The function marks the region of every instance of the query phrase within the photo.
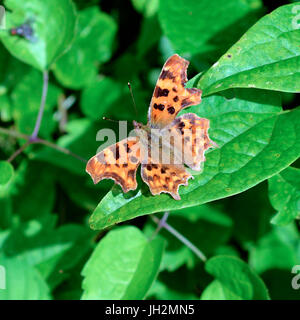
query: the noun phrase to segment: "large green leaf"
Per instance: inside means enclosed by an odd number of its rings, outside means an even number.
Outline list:
[[[26,1],[10,0],[6,0],[5,5],[7,9],[6,20],[7,28],[11,28],[16,27],[30,20],[32,21],[32,25],[36,41],[30,41],[26,39],[21,39],[15,36],[11,36],[9,32],[5,31],[0,33],[0,37],[6,47],[12,55],[24,62],[40,70],[46,70],[62,53],[68,49],[74,37],[76,20],[76,16],[75,7],[71,0],[50,0],[46,1],[32,0]]]
[[[13,167],[9,162],[5,161],[0,161],[0,185],[4,185],[8,183],[11,179],[14,173],[14,171]]]
[[[5,285],[5,289],[0,288],[0,300],[46,300],[51,298],[49,294],[49,289],[46,283],[42,278],[38,271],[33,267],[28,264],[26,260],[21,257],[11,258],[1,254],[0,257],[0,262],[1,270],[5,270],[4,281]],[[0,277],[4,274],[1,272]],[[1,285],[3,279],[1,277]]]
[[[117,28],[113,19],[108,15],[99,11],[98,7],[90,7],[80,12],[79,15],[76,37],[71,49],[59,59],[53,67],[54,74],[57,78],[64,86],[76,89],[79,89],[95,80],[97,73],[98,65],[107,61],[111,56],[113,43]]]
[[[140,230],[134,227],[129,226],[127,227],[119,228],[108,233],[103,240],[101,240],[83,269],[82,274],[84,278],[82,286],[84,290],[82,299],[143,299],[155,279],[158,272],[162,256],[164,245],[162,241],[158,239],[149,242]]]
[[[295,219],[300,217],[300,169],[289,167],[275,176],[269,179],[269,197],[271,202],[273,206],[278,212],[276,216],[272,218],[271,222],[278,225],[283,225],[287,224]]]
[[[278,8],[270,14],[265,16],[246,32],[242,38],[233,46],[203,75],[198,84],[205,95],[235,87],[244,87],[268,89],[290,92],[300,92],[300,29],[295,27],[293,23],[295,16],[292,9],[296,5],[292,4]]]
[[[177,0],[175,4],[173,0],[160,1],[159,10],[159,15],[160,23],[165,35],[169,38],[176,52],[180,54],[186,54],[190,55],[199,54],[203,54],[204,60],[211,59],[211,54],[217,51],[217,57],[240,37],[244,31],[256,21],[258,15],[257,11],[261,11],[261,1],[257,0],[252,1],[236,0]]]
[[[211,96],[204,99],[201,105],[188,110],[211,120],[210,136],[220,146],[207,154],[203,172],[196,175],[194,180],[190,180],[188,187],[180,187],[181,200],[177,201],[165,194],[158,196],[151,196],[148,187],[144,184],[136,191],[124,195],[117,186],[103,198],[89,220],[92,228],[101,229],[113,224],[146,214],[168,210],[194,206],[241,192],[276,174],[298,158],[300,153],[300,126],[299,121],[300,109],[283,112],[279,106],[278,95],[260,90],[243,90],[230,91],[226,96]]]
[[[223,299],[234,300],[238,299],[245,300],[254,300],[269,299],[268,292],[263,282],[249,267],[246,263],[238,258],[229,256],[217,256],[208,260],[205,266],[206,271],[212,275],[217,279],[210,284],[203,293],[201,299]]]

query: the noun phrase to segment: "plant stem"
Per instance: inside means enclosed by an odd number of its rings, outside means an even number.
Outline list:
[[[0,133],[18,138],[22,138],[28,141],[18,149],[7,161],[13,161],[15,157],[25,150],[26,147],[31,144],[42,144],[47,146],[58,151],[74,157],[75,158],[83,162],[87,162],[87,160],[74,153],[67,149],[59,146],[49,141],[40,138],[32,139],[31,136],[26,135],[13,130],[6,129],[0,127]]]
[[[47,70],[43,71],[43,85],[41,101],[38,115],[33,132],[30,138],[30,140],[33,140],[37,138],[38,134],[41,124],[42,119],[44,112],[46,100],[48,89],[49,75]]]
[[[21,138],[27,140],[29,139],[29,136],[18,132],[13,130],[5,129],[7,128],[1,128],[0,126],[0,133],[11,136],[17,138]]]
[[[66,154],[70,155],[79,160],[83,162],[87,162],[87,160],[74,153],[67,149],[61,147],[55,144],[43,139],[38,138],[38,134],[40,129],[43,116],[44,112],[47,95],[48,89],[49,79],[49,75],[47,70],[43,72],[43,83],[42,94],[39,111],[33,132],[31,136],[26,135],[13,130],[6,129],[4,128],[0,128],[0,133],[15,137],[20,138],[27,140],[28,141],[24,144],[9,157],[8,162],[11,162],[31,144],[43,144],[56,150]]]
[[[169,215],[169,212],[165,212],[162,218],[159,222],[157,227],[150,239],[151,240],[155,238],[155,237],[163,227],[166,222]]]
[[[27,146],[31,144],[31,143],[32,142],[28,141],[25,143],[10,156],[7,160],[7,162],[12,162],[18,155],[24,151]]]
[[[165,221],[163,221],[163,217],[161,220],[156,217],[152,215],[153,216],[150,216],[152,220],[160,226],[166,229],[180,241],[187,246],[190,250],[194,252],[197,257],[204,262],[207,260],[206,256],[192,243],[175,229],[171,226]]]
[[[59,146],[49,141],[37,138],[34,142],[33,140],[33,143],[37,143],[45,145],[51,148],[66,154],[71,156],[85,163],[87,162],[87,160],[83,158],[69,150],[65,148]]]

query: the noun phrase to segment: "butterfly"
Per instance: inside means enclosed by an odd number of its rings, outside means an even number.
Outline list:
[[[201,171],[201,165],[205,160],[204,154],[207,149],[217,145],[208,137],[209,120],[198,116],[192,112],[176,117],[181,110],[190,106],[200,104],[202,91],[195,88],[184,88],[187,81],[187,69],[190,62],[175,54],[166,61],[163,67],[153,93],[148,113],[148,121],[146,125],[133,121],[136,136],[124,139],[119,142],[104,149],[89,160],[86,167],[87,172],[96,184],[103,179],[111,179],[121,186],[124,193],[137,188],[136,176],[137,168],[141,165],[141,178],[149,187],[153,196],[162,193],[169,193],[176,201],[181,199],[178,191],[180,185],[188,185],[188,180],[193,177],[186,169],[185,165],[196,171]]]

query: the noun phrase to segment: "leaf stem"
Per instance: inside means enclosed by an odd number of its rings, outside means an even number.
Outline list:
[[[49,79],[49,75],[47,70],[46,70],[44,71],[43,72],[43,84],[41,101],[38,115],[33,132],[30,138],[30,140],[33,140],[37,138],[38,134],[41,124],[42,119],[44,112],[46,100],[47,96]]]
[[[156,217],[152,215],[150,216],[152,220],[160,226],[160,228],[164,228],[168,231],[180,241],[187,246],[190,250],[194,252],[194,253],[198,258],[204,262],[207,260],[206,256],[192,243],[175,229],[170,225],[166,222],[166,218],[165,217],[168,217],[169,213],[167,211],[161,220]]]

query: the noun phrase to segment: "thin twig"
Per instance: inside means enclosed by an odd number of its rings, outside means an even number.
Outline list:
[[[44,71],[43,72],[43,85],[41,101],[38,115],[33,132],[30,139],[34,140],[35,139],[37,138],[44,112],[46,100],[48,89],[49,76],[47,70],[46,70]]]
[[[0,133],[18,138],[22,138],[28,141],[18,149],[8,160],[8,161],[12,161],[18,155],[23,151],[24,151],[27,146],[31,144],[42,144],[47,146],[58,151],[69,155],[83,162],[87,162],[87,160],[67,149],[59,146],[49,141],[43,139],[37,138],[33,140],[32,139],[30,140],[31,136],[26,135],[15,131],[3,128],[0,128]]]
[[[197,257],[204,262],[207,260],[206,256],[192,243],[175,229],[166,222],[161,222],[161,220],[156,217],[152,215],[151,214],[151,219],[156,223],[160,225],[167,230],[173,235],[180,241],[186,245],[190,250],[194,252]]]
[[[28,147],[31,143],[32,142],[28,141],[25,143],[10,156],[7,160],[7,162],[11,162],[21,153],[27,148],[27,145]]]
[[[155,238],[155,237],[163,227],[167,220],[169,215],[169,212],[165,212],[162,218],[163,219],[160,219],[157,227],[150,239],[151,240]]]
[[[0,133],[11,136],[17,138],[21,138],[27,140],[28,140],[30,136],[17,132],[17,131],[4,128],[1,128],[0,126]]]
[[[43,144],[56,150],[66,154],[70,155],[79,160],[83,162],[87,162],[87,160],[74,153],[67,149],[61,147],[49,141],[38,138],[38,134],[40,129],[43,116],[44,112],[47,95],[48,89],[49,75],[47,70],[43,72],[43,84],[41,101],[39,111],[33,132],[31,136],[26,135],[13,130],[6,129],[4,128],[0,128],[0,133],[1,133],[18,138],[22,138],[28,141],[24,144],[10,156],[7,161],[11,162],[31,144]]]
[[[45,145],[51,148],[66,154],[71,156],[81,161],[86,163],[87,161],[87,160],[83,158],[69,150],[65,148],[59,146],[49,141],[42,139],[39,138],[34,141],[33,142],[33,143],[37,143]]]

